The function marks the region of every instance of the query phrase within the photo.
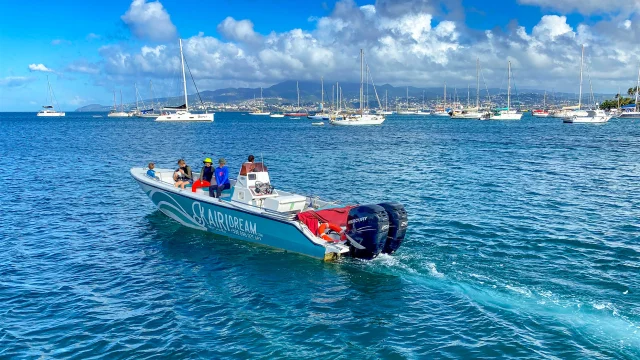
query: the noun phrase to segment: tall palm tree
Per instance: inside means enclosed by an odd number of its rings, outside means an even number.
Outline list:
[[[634,96],[638,90],[638,89],[637,85],[636,87],[629,88],[627,94],[630,96]]]

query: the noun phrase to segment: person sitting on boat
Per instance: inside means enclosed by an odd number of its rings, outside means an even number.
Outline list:
[[[216,190],[215,197],[220,198],[222,191],[226,189],[230,189],[229,176],[228,169],[226,166],[226,160],[223,158],[219,158],[219,166],[215,170],[215,175],[216,185],[212,185],[210,188],[215,186]]]
[[[185,189],[185,186],[190,184],[192,180],[192,171],[190,167],[186,163],[184,159],[180,159],[178,162],[179,168],[173,173],[173,178],[175,182],[174,186],[179,188]]]
[[[157,179],[156,174],[154,168],[155,168],[155,164],[152,162],[151,161],[148,165],[147,176],[151,177],[152,178]]]
[[[255,167],[254,161],[255,159],[253,155],[249,155],[248,158],[247,162],[246,162],[243,164],[243,168],[246,169],[247,172],[252,172]]]
[[[199,179],[201,182],[204,181],[208,182],[210,184],[209,189],[209,197],[215,197],[215,183],[212,183],[214,173],[214,169],[212,166],[212,158],[206,158],[203,160],[204,166],[201,171]]]

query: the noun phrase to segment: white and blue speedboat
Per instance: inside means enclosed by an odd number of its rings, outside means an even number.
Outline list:
[[[209,197],[208,188],[190,188],[182,189],[174,187],[173,169],[155,169],[155,177],[148,176],[146,168],[133,168],[129,172],[161,212],[185,226],[232,238],[268,246],[325,260],[333,260],[346,256],[371,260],[381,253],[394,253],[404,240],[408,223],[406,211],[401,204],[393,202],[371,205],[356,205],[342,206],[314,197],[295,194],[274,188],[271,184],[267,168],[261,163],[244,163],[236,180],[231,180],[231,189],[223,191],[221,198]]]

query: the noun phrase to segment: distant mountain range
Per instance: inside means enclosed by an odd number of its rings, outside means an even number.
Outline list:
[[[237,103],[260,97],[260,88],[226,88],[222,89],[201,91],[200,96],[204,102],[227,103]],[[263,89],[263,96],[267,102],[271,103],[275,100],[279,103],[297,103],[296,81],[285,81]],[[319,81],[299,81],[298,85],[300,92],[300,101],[304,104],[321,102],[321,85]],[[381,102],[384,106],[386,91],[389,103],[395,103],[396,97],[400,103],[407,97],[407,87],[395,87],[387,84],[375,86]],[[409,97],[415,100],[421,100],[424,92],[425,99],[430,102],[437,98],[442,99],[443,95],[443,87],[437,87],[421,88],[409,86],[408,91]],[[340,82],[344,99],[356,99],[359,95],[360,83]],[[75,111],[92,112],[107,111],[113,106],[107,105],[91,104],[79,108]],[[467,94],[467,88],[456,89],[452,87],[447,87],[447,98],[455,94],[461,101],[466,102]],[[324,95],[325,103],[331,103],[333,85],[335,87],[336,82],[324,81]],[[153,99],[154,103],[178,105],[182,103],[181,97]],[[547,99],[560,98],[565,99],[578,97],[573,93],[547,93]],[[521,89],[516,92],[521,93],[544,95],[544,90]],[[506,89],[489,88],[488,90],[491,95],[506,93]],[[376,102],[373,86],[369,85],[369,98],[372,103]],[[190,104],[199,102],[197,94],[192,94],[188,96]],[[486,98],[487,89],[481,89],[481,99]],[[475,99],[475,88],[470,89],[472,101]],[[147,99],[145,103],[149,104],[151,100]],[[131,102],[124,105],[129,108]],[[335,90],[332,95],[335,97]],[[367,91],[365,87],[365,95]]]

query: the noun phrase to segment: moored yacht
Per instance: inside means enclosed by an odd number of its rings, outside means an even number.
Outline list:
[[[511,63],[512,62],[508,61],[508,82],[507,103],[507,107],[500,109],[496,109],[493,114],[489,115],[491,120],[520,120],[523,114],[516,110],[512,110],[511,107]]]
[[[361,77],[359,105],[360,104],[359,114],[351,114],[339,117],[335,116],[331,117],[330,124],[338,126],[354,126],[377,125],[382,124],[385,120],[385,115],[366,113],[364,107],[364,53],[362,49],[360,51]],[[366,75],[369,76],[368,70]],[[378,107],[382,107],[380,103]],[[375,84],[374,86],[374,92],[375,90]]]
[[[182,76],[183,80],[184,104],[177,107],[165,107],[163,110],[163,114],[157,117],[155,121],[162,122],[214,122],[214,113],[203,113],[205,114],[191,113],[189,110],[187,94],[186,79],[184,64],[184,57],[182,44],[182,40],[179,39],[180,54],[181,60]]]
[[[43,105],[42,108],[37,114],[38,117],[63,117],[67,114],[64,113],[66,112],[56,111],[54,107],[54,97],[53,90],[50,84],[48,76],[47,77],[47,87],[49,98],[50,105]]]
[[[118,111],[117,106],[115,92],[114,90],[113,95],[114,105],[112,110],[111,110],[107,116],[110,117],[129,117],[129,113],[125,112],[123,107],[122,100],[122,92],[120,91],[121,102],[120,109]]]
[[[579,102],[577,110],[575,110],[567,115],[563,120],[563,123],[605,123],[609,121],[612,116],[607,114],[604,110],[597,109],[595,110],[582,110],[582,88],[583,74],[584,52],[584,45],[582,45],[582,50],[580,72],[580,79]]]
[[[311,196],[303,196],[275,188],[271,183],[267,167],[262,163],[244,163],[241,168],[236,180],[230,180],[230,189],[223,191],[220,198],[210,198],[206,187],[181,189],[174,186],[173,169],[155,169],[155,177],[148,176],[146,168],[134,168],[130,170],[131,175],[160,211],[184,226],[213,233],[227,237],[285,250],[328,261],[344,257],[371,259],[382,253],[392,254],[399,248],[405,237],[408,222],[406,211],[402,205],[395,202],[367,205],[351,205],[343,206]]]

